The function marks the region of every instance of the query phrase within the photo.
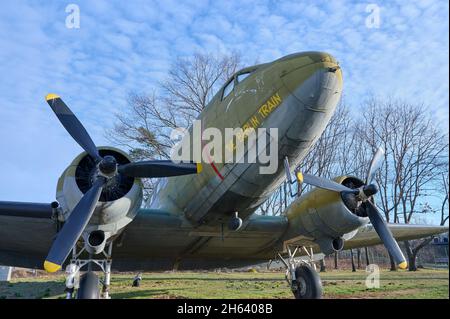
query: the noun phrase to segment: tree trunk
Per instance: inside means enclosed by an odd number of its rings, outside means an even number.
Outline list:
[[[334,257],[334,269],[338,269],[338,252],[335,252]]]
[[[413,252],[408,258],[409,263],[408,268],[409,271],[417,271],[417,262],[416,264],[417,258],[417,253],[415,253]]]
[[[359,247],[357,250],[357,268],[360,269],[361,269],[361,250]]]
[[[405,246],[408,259],[408,270],[411,271],[417,271],[417,255],[420,250],[426,246],[432,241],[433,237],[432,237],[425,239],[416,246],[413,249],[409,241],[405,241],[404,244]]]
[[[366,266],[369,266],[370,265],[370,261],[368,251],[368,247],[366,247],[368,246],[364,247],[365,251],[366,262]]]
[[[406,250],[408,261],[408,270],[411,271],[415,271],[417,270],[416,263],[416,256],[413,251],[412,249],[409,241],[404,241],[404,245]]]
[[[320,272],[325,272],[326,270],[325,260],[324,258],[320,260]]]
[[[352,272],[356,272],[356,269],[354,259],[353,249],[350,249],[351,259],[352,268]]]

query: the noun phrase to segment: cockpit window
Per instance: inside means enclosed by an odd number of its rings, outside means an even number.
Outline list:
[[[223,91],[222,99],[226,98],[232,91],[234,87],[234,79],[232,79],[225,87]]]
[[[251,74],[256,70],[256,66],[252,68],[248,68],[244,70],[238,71],[229,81],[226,85],[223,90],[222,96],[222,100],[226,98],[233,90],[236,83],[236,85],[242,82]]]
[[[247,73],[242,73],[237,75],[237,82],[239,83],[243,81],[249,76],[251,72],[245,72]]]

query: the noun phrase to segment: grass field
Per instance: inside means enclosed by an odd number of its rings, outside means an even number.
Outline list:
[[[269,272],[265,273],[247,272],[216,273],[212,272],[162,272],[160,273],[143,273],[140,287],[131,287],[131,281],[135,274],[112,274],[111,298],[226,298],[293,298],[284,277],[284,273]],[[365,284],[367,274],[364,270],[360,270],[355,273],[348,271],[329,271],[321,273],[324,289],[324,298],[428,298],[449,299],[449,270],[437,270],[421,269],[416,272],[397,271],[399,272],[382,271],[380,275],[380,288],[367,288]],[[0,283],[0,298],[64,298],[64,275],[15,278],[9,283]]]

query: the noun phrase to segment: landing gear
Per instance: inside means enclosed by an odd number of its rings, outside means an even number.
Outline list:
[[[296,246],[293,252],[288,245],[287,249],[288,257],[286,261],[279,253],[278,258],[283,262],[286,267],[286,279],[296,299],[320,299],[322,296],[322,285],[321,280],[315,268],[316,268],[313,259],[313,253],[312,248],[309,252],[305,247],[299,247],[306,252],[307,260],[296,260],[295,255],[300,248]]]
[[[296,280],[296,284],[297,286],[293,293],[296,299],[320,299],[322,296],[322,287],[321,280],[318,274],[311,266],[307,264],[302,264],[304,265],[297,266],[295,270]]]
[[[98,299],[100,298],[99,287],[99,279],[97,275],[92,271],[89,271],[84,274],[81,277],[78,290],[77,293],[77,299]]]
[[[91,255],[88,259],[80,259],[79,257],[84,250],[84,247],[78,254],[75,247],[72,251],[72,258],[70,263],[66,268],[67,277],[66,280],[66,298],[71,299],[75,297],[75,290],[77,299],[110,299],[109,292],[111,273],[111,267],[112,259],[111,261],[112,243],[109,243],[108,248],[108,252],[102,252],[106,259],[93,259]],[[92,269],[93,264],[97,265],[103,271],[104,275],[103,279],[100,279],[96,273]],[[80,277],[80,270],[86,266],[88,267],[87,271]],[[103,286],[100,294],[99,287],[100,283]]]

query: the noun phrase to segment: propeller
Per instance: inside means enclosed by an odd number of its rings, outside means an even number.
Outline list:
[[[380,147],[379,147],[373,157],[368,170],[365,184],[359,188],[353,189],[346,186],[325,178],[299,172],[297,172],[297,178],[300,183],[305,183],[317,187],[340,193],[353,193],[359,201],[361,201],[370,220],[375,230],[386,248],[400,269],[406,269],[407,263],[405,258],[400,248],[388,226],[377,208],[371,201],[372,196],[378,192],[378,188],[375,184],[371,184],[374,178],[376,172],[381,166],[384,155],[384,150]]]
[[[54,240],[44,263],[44,269],[50,272],[54,272],[60,269],[65,260],[83,232],[91,217],[98,202],[103,189],[107,181],[118,174],[123,174],[131,177],[140,178],[154,178],[184,175],[198,173],[203,169],[200,163],[177,163],[167,160],[157,160],[137,162],[119,165],[114,157],[110,155],[102,157],[90,136],[82,124],[74,114],[58,95],[54,94],[47,94],[46,100],[63,126],[72,137],[94,160],[98,169],[98,173],[91,187],[83,196],[73,210]]]
[[[391,255],[398,266],[402,269],[406,269],[407,263],[403,254],[397,242],[394,238],[391,231],[388,227],[386,222],[381,215],[379,211],[373,203],[369,199],[365,203],[366,205],[368,216],[374,228],[379,236],[383,242],[388,251]]]
[[[46,96],[46,100],[60,121],[67,131],[78,144],[92,157],[97,161],[102,160],[95,145],[86,130],[81,123],[73,113],[57,94],[49,94]]]
[[[297,178],[302,179],[304,183],[315,186],[321,188],[337,192],[342,192],[359,193],[359,190],[352,189],[344,185],[338,183],[334,181],[320,177],[309,174],[304,174],[298,173]],[[303,178],[299,178],[299,174],[304,177]]]
[[[93,213],[101,193],[103,186],[106,182],[106,178],[100,176],[94,183],[92,187],[84,195],[73,210],[52,245],[44,263],[44,269],[50,272],[54,272],[60,269],[71,250],[77,242]]]
[[[365,183],[367,185],[372,182],[375,176],[376,171],[381,167],[384,154],[385,154],[383,148],[379,147],[373,157],[370,164]]]

